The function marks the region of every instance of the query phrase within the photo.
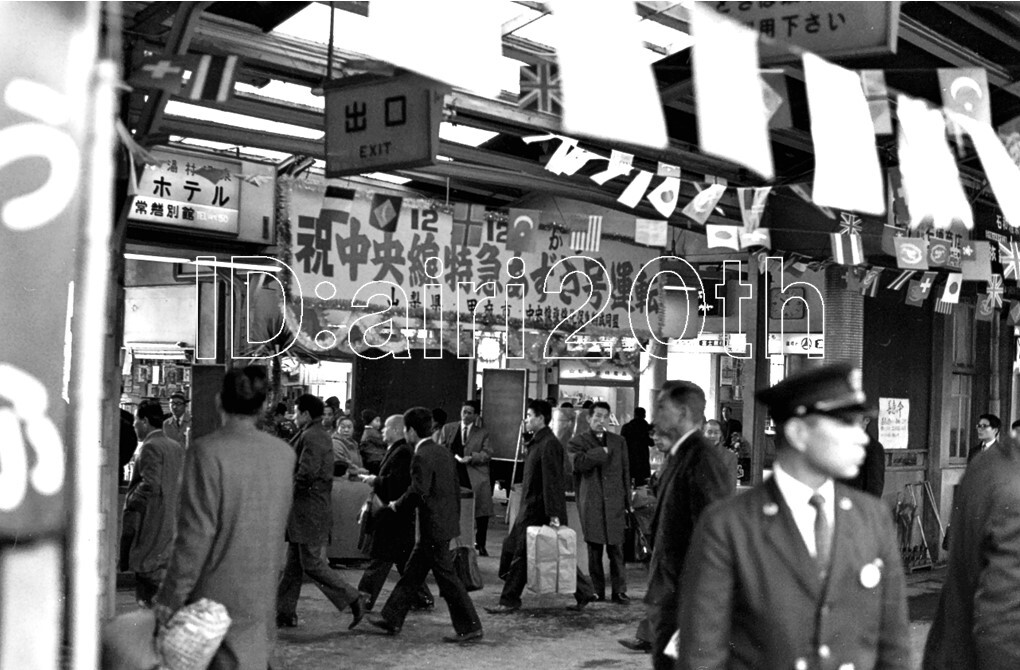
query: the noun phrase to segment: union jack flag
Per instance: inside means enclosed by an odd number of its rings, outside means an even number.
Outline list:
[[[551,63],[544,62],[533,65],[525,65],[521,67],[520,76],[520,94],[517,105],[521,108],[546,113],[562,115],[562,103],[559,74],[557,66]]]
[[[845,235],[860,235],[862,231],[862,220],[855,214],[845,212],[841,212],[840,230],[840,234]]]
[[[1000,275],[994,274],[989,280],[987,286],[988,303],[999,309],[1003,308],[1003,280]]]
[[[1012,276],[1015,280],[1020,281],[1020,247],[1016,241],[1011,241],[1008,246],[1000,242],[999,245],[1000,249],[999,258],[1004,270],[1003,274],[1004,278],[1008,278]]]

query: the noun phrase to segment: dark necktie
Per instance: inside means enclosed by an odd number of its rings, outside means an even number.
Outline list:
[[[814,528],[816,551],[816,557],[822,578],[826,575],[829,566],[831,543],[831,526],[825,512],[825,498],[816,491],[809,500],[809,504],[815,509],[816,514]]]
[[[466,424],[463,428],[462,435],[462,442],[464,446],[466,446],[468,438],[468,430],[469,430],[467,425]]]

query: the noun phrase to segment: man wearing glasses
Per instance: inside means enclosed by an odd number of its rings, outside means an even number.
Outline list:
[[[998,440],[1001,427],[1001,420],[995,414],[981,414],[976,426],[977,430],[978,442],[969,449],[967,460],[968,464],[980,453],[992,447]]]
[[[179,391],[171,394],[169,403],[171,414],[163,423],[163,431],[166,436],[182,445],[185,449],[189,447],[191,426],[191,417],[187,410],[188,401],[185,395]]]
[[[833,480],[854,477],[864,458],[868,438],[863,425],[868,412],[859,369],[844,364],[811,369],[756,394],[776,422],[777,453],[772,478],[748,492],[715,504],[701,515],[685,565],[679,601],[679,668],[838,668],[842,667],[896,669],[912,667],[902,564],[889,510],[878,500]]]

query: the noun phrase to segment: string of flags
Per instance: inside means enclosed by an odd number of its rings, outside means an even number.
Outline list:
[[[173,56],[158,55],[145,58],[129,77],[128,84],[135,87],[160,90],[192,100],[207,100],[219,102],[226,102],[232,98],[235,83],[241,64],[239,57],[235,55],[225,56],[201,55],[177,55]]]

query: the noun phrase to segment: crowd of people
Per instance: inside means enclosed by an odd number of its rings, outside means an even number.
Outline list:
[[[648,484],[651,514],[645,532],[650,552],[647,589],[634,638],[619,641],[627,648],[650,653],[653,668],[911,668],[903,568],[889,511],[859,475],[873,440],[865,431],[873,412],[862,390],[859,369],[837,364],[797,374],[756,394],[776,424],[776,456],[770,479],[736,496],[740,472],[732,419],[706,420],[706,393],[694,383],[670,380],[658,393],[653,426],[639,407],[619,435],[608,430],[612,408],[600,400],[587,406],[566,442],[552,430],[553,403],[538,399],[526,403],[520,508],[501,549],[498,574],[504,581],[497,606],[484,608],[491,615],[510,615],[521,608],[528,572],[527,527],[567,524],[567,478],[572,478],[588,562],[588,575],[578,568],[573,610],[595,601],[630,604],[624,558],[628,518],[634,516],[635,485]],[[307,576],[339,611],[351,611],[350,629],[366,621],[390,635],[398,635],[410,610],[435,607],[426,579],[431,572],[448,607],[454,632],[443,640],[463,645],[483,638],[483,623],[454,564],[450,544],[460,533],[461,490],[472,491],[476,550],[484,556],[493,507],[489,439],[476,400],[464,400],[458,420],[447,422],[441,412],[418,406],[385,418],[365,409],[360,440],[354,440],[354,420],[335,398],[300,395],[289,415],[285,406],[263,411],[270,386],[264,368],[253,366],[228,371],[216,400],[223,424],[216,432],[182,443],[170,431],[182,428],[181,412],[165,419],[158,401],[143,400],[135,412],[134,429],[139,441],[125,507],[122,567],[136,573],[137,599],[163,625],[181,606],[206,597],[226,606],[233,623],[210,668],[266,668],[278,628],[299,626],[298,606],[302,582]],[[1013,598],[992,596],[975,581],[984,578],[1011,594],[1019,550],[1011,541],[1017,501],[1017,443],[999,437],[998,418],[983,414],[979,430],[985,432],[957,498],[947,583],[925,655],[925,668],[1020,667],[1012,635],[1020,613]],[[364,549],[371,560],[357,585],[348,583],[322,559],[332,526],[330,502],[334,476],[356,477],[372,488]],[[377,615],[372,613],[392,567],[400,577]],[[662,455],[662,466],[652,473],[647,455],[652,447]],[[286,554],[266,537],[286,540]],[[608,590],[602,557],[609,561]]]

